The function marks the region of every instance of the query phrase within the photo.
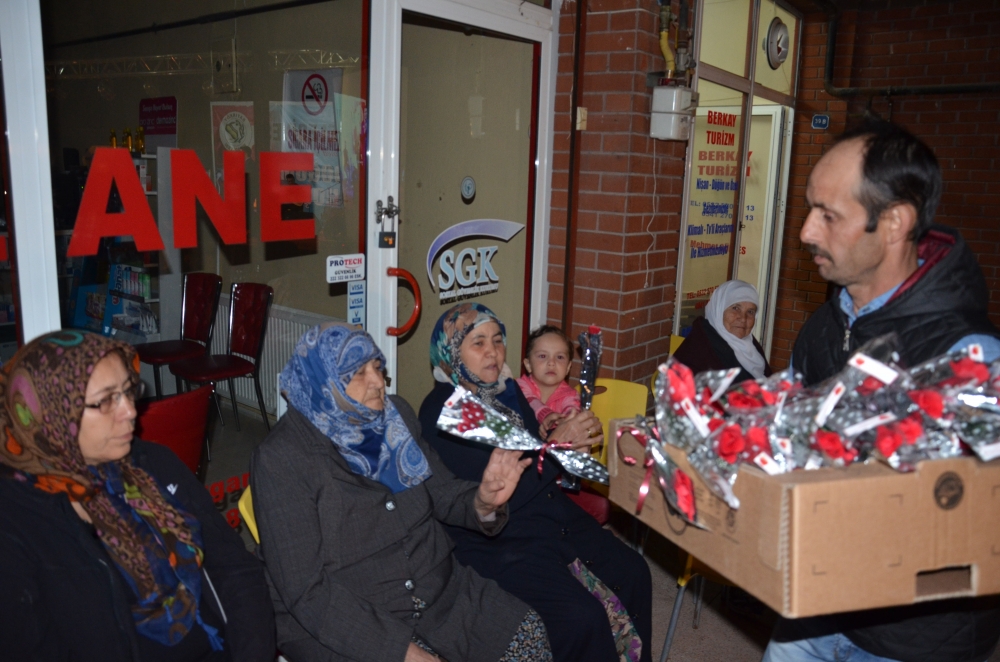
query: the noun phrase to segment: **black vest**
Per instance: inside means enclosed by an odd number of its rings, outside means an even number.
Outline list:
[[[923,264],[882,308],[858,318],[849,330],[837,296],[823,304],[801,329],[793,350],[793,363],[804,375],[806,384],[816,384],[840,371],[852,353],[867,341],[895,330],[901,340],[903,365],[912,365],[944,353],[962,338],[973,333],[1000,337],[1000,333],[987,317],[988,290],[979,265],[957,230],[935,224],[917,249]],[[938,601],[918,605],[850,613],[835,617],[834,622],[854,643],[871,654],[906,662],[974,662],[985,659],[996,644],[1000,627],[1000,612],[997,595],[988,598]]]
[[[901,337],[903,365],[910,366],[943,354],[966,335],[981,334],[1000,337],[1000,333],[987,316],[988,289],[978,263],[959,233],[945,226],[934,225],[919,245],[918,254],[923,264],[882,308],[860,317],[849,329],[837,295],[825,303],[807,320],[800,332],[793,349],[793,365],[804,375],[806,385],[815,384],[839,372],[854,351],[869,340],[894,331]]]

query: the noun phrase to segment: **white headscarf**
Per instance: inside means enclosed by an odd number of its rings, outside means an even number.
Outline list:
[[[759,308],[759,296],[755,287],[743,281],[731,280],[722,284],[713,292],[705,310],[705,316],[708,322],[721,336],[734,351],[738,361],[753,377],[759,379],[764,377],[765,362],[764,358],[754,345],[752,334],[748,333],[745,338],[739,338],[725,329],[723,322],[723,315],[726,309],[738,303],[748,302]]]

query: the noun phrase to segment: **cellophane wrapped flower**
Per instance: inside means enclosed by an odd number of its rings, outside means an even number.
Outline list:
[[[545,443],[513,423],[505,416],[480,400],[460,385],[446,401],[437,421],[437,428],[461,438],[508,450],[527,451],[538,450],[551,454],[562,466],[566,472],[598,483],[608,484],[608,476],[606,468],[589,454]]]
[[[649,483],[654,475],[669,507],[688,523],[701,528],[705,528],[698,518],[693,481],[669,456],[661,443],[658,430],[650,419],[639,416],[631,424],[618,427],[618,438],[627,431],[645,448],[643,465],[648,469],[642,489],[647,490],[653,488]],[[626,464],[634,465],[640,462],[635,458],[624,455],[619,447],[619,458]],[[641,511],[642,502],[637,507]]]
[[[656,420],[659,427],[662,442],[671,444],[685,450],[692,450],[700,446],[708,435],[723,422],[720,413],[699,401],[693,374],[689,368],[671,357],[659,367],[655,387],[655,404]]]

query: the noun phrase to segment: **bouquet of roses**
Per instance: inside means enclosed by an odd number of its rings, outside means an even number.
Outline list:
[[[539,468],[546,452],[552,455],[568,473],[608,485],[607,469],[588,453],[584,453],[556,444],[543,442],[512,422],[505,416],[480,400],[460,385],[446,401],[437,421],[437,428],[461,438],[509,450],[529,451],[540,450]]]

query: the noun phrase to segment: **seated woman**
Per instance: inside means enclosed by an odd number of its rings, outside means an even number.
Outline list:
[[[263,557],[276,611],[279,648],[296,662],[343,660],[390,662],[438,660],[481,662],[536,662],[551,660],[545,629],[537,614],[519,600],[453,560],[452,543],[440,522],[468,528],[483,536],[497,535],[508,521],[506,503],[527,463],[516,453],[497,449],[483,466],[481,484],[456,479],[421,438],[420,426],[412,409],[400,397],[386,397],[382,367],[384,357],[368,334],[354,326],[330,324],[312,328],[301,338],[279,381],[290,408],[251,459],[251,483]]]
[[[651,659],[651,576],[645,561],[568,498],[555,483],[560,470],[551,457],[546,457],[541,474],[533,467],[523,475],[509,503],[510,523],[498,536],[488,538],[476,532],[450,527],[457,559],[532,606],[545,622],[555,660],[567,662],[628,662]],[[476,303],[465,303],[448,310],[438,321],[431,338],[431,360],[438,383],[424,401],[419,414],[425,437],[457,477],[469,479],[483,470],[490,457],[490,449],[437,430],[436,422],[445,401],[459,383],[536,436],[539,425],[530,406],[506,367],[505,326],[488,308]],[[583,450],[600,438],[600,422],[588,411],[571,414],[549,434],[549,441],[567,443]]]
[[[713,292],[705,309],[705,318],[696,318],[690,333],[672,356],[690,368],[695,374],[710,370],[724,370],[738,367],[743,368],[734,383],[771,376],[772,372],[763,354],[763,348],[751,335],[759,305],[757,289],[744,281],[732,280],[722,284]]]
[[[95,334],[64,331],[47,334],[26,345],[4,366],[0,381],[0,418],[7,434],[0,448],[0,644],[4,660],[111,660],[202,661],[273,660],[275,647],[273,615],[262,567],[217,511],[208,492],[169,448],[133,439],[138,390],[138,359],[132,347]]]

